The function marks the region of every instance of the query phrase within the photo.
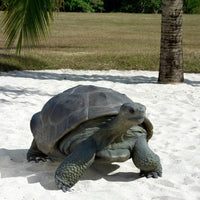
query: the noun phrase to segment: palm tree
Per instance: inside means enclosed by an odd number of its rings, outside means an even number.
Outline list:
[[[4,16],[2,21],[4,33],[6,35],[7,47],[11,47],[16,40],[17,44],[16,52],[19,54],[23,45],[26,46],[36,45],[39,41],[41,37],[45,37],[49,32],[50,20],[53,20],[53,12],[57,6],[61,4],[63,0],[4,0],[4,4],[6,5],[6,11],[4,12]]]
[[[184,81],[183,64],[182,38],[182,14],[183,0],[162,0],[162,11],[161,38],[160,61],[160,65],[158,82],[161,83],[169,83],[182,82]]]

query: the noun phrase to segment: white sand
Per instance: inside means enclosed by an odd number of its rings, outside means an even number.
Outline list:
[[[156,83],[158,75],[158,72],[136,71],[127,71],[121,72],[113,70],[111,71],[86,71],[58,70],[56,71],[33,71],[0,73],[0,199],[19,200],[58,200],[62,199],[79,200],[105,200],[109,199],[122,200],[200,200],[200,85],[200,74],[185,74],[185,83],[174,85],[161,85]],[[114,89],[129,96],[133,101],[143,103],[147,108],[147,114],[154,125],[154,134],[149,144],[152,149],[160,156],[163,167],[163,177],[158,179],[153,179],[139,178],[138,174],[139,170],[135,168],[131,160],[123,163],[115,163],[111,166],[94,164],[74,187],[72,192],[64,193],[56,188],[54,181],[54,172],[59,163],[30,163],[26,162],[26,153],[32,141],[32,136],[29,127],[29,122],[32,115],[41,109],[44,104],[52,96],[78,84],[90,84],[107,87]]]

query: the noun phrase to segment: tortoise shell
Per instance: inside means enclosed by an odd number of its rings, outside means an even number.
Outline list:
[[[125,103],[132,103],[132,100],[125,95],[111,89],[89,85],[80,85],[69,89],[51,98],[44,106],[41,111],[33,115],[31,122],[31,129],[36,143],[38,147],[42,152],[46,154],[50,154],[54,148],[56,143],[64,136],[84,122],[93,119],[100,117],[118,115],[121,105]],[[152,129],[151,124],[147,118],[146,121],[145,127],[148,133],[148,140],[152,134]]]

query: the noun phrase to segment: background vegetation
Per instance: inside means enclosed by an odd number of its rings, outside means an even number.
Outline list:
[[[135,69],[138,70],[158,70],[159,66],[160,42],[160,34],[161,14],[138,14],[116,13],[55,13],[55,20],[51,28],[51,36],[45,41],[41,41],[39,46],[32,46],[32,49],[27,49],[23,50],[20,56],[14,55],[15,48],[8,50],[5,47],[5,41],[0,30],[0,71],[7,71],[16,69],[20,70],[29,69],[56,69],[60,68],[83,69],[106,70],[110,69],[129,70]],[[185,72],[200,72],[200,22],[200,15],[184,15],[183,34],[184,68]],[[0,14],[1,19],[2,13]]]
[[[160,13],[161,11],[161,1],[163,0],[63,0],[63,4],[58,7],[61,11],[74,12],[121,12],[140,13]],[[183,0],[184,8],[183,7],[184,13],[191,14],[200,14],[200,0]],[[0,5],[9,3],[9,0],[0,0]]]

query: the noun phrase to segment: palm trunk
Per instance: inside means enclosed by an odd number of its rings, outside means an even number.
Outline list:
[[[160,65],[158,82],[161,83],[169,83],[182,82],[184,81],[183,64],[182,38],[182,14],[183,0],[162,0],[162,15],[161,34],[161,38],[160,61]]]

